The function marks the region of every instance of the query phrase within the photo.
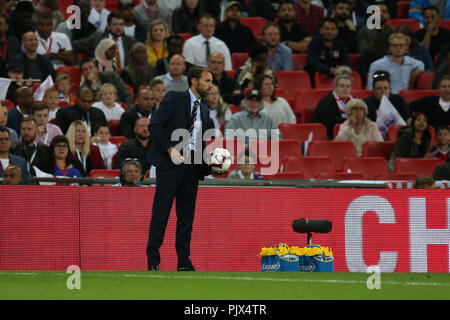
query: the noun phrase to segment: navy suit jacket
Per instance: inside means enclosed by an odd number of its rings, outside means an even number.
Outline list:
[[[177,166],[172,161],[167,151],[170,147],[174,147],[182,141],[182,137],[175,141],[171,141],[171,135],[177,129],[184,129],[189,130],[191,119],[191,104],[189,90],[183,92],[171,91],[166,94],[156,112],[152,117],[149,127],[150,134],[152,138],[152,144],[147,161],[159,169],[166,170]],[[208,107],[201,101],[200,108],[200,113],[202,124],[202,133],[204,134],[206,130],[214,128],[214,124],[210,117]],[[205,163],[203,163],[200,170],[197,175],[198,179],[203,179],[205,175],[209,175],[209,166]],[[202,152],[205,147],[205,143],[202,138]]]
[[[11,165],[15,166],[20,167],[22,175],[22,184],[26,186],[29,182],[29,175],[27,167],[27,161],[22,157],[13,154],[9,154],[10,161]],[[4,169],[0,161],[0,177],[4,177]]]

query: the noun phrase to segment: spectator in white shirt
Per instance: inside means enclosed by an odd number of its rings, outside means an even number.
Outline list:
[[[207,67],[208,63],[209,54],[216,52],[222,53],[225,58],[225,70],[232,70],[231,56],[227,45],[221,40],[213,36],[215,31],[215,19],[209,14],[205,14],[200,18],[198,26],[199,34],[188,39],[184,44],[183,53],[186,61],[199,66]]]
[[[36,33],[38,40],[37,54],[46,55],[52,62],[55,70],[59,67],[64,65],[69,66],[74,64],[74,56],[72,52],[72,46],[70,41],[66,34],[58,32],[53,32],[53,21],[50,14],[44,14],[39,16],[36,25]]]
[[[93,104],[92,106],[102,110],[105,115],[107,121],[112,120],[120,120],[121,116],[125,111],[121,105],[116,102],[117,96],[117,90],[112,84],[106,83],[100,87],[99,94],[99,101]]]
[[[92,23],[93,25],[97,27],[97,30],[102,32],[106,30],[105,29],[107,25],[107,16],[109,15],[110,11],[105,8],[106,6],[106,0],[89,0],[89,5],[90,3],[91,10],[90,14],[88,18],[88,22]]]

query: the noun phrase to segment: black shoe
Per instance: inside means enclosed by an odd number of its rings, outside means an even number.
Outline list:
[[[180,267],[177,268],[177,271],[193,271],[193,272],[197,271],[193,265],[190,266]]]
[[[149,271],[159,271],[159,265],[149,265],[148,270]]]

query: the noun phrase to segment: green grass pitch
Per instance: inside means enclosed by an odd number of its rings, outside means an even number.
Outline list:
[[[80,271],[80,289],[67,289],[67,282],[74,284],[72,274],[64,272],[40,272],[0,271],[0,299],[24,300],[33,299],[115,299],[183,300],[277,300],[326,299],[356,299],[360,300],[395,299],[406,300],[413,299],[450,300],[450,275],[431,273],[418,274],[410,273],[380,273],[380,289],[368,289],[367,282],[370,274],[358,273],[309,273],[297,272],[293,273],[273,272],[177,272]]]

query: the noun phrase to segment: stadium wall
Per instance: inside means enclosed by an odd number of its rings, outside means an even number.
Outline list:
[[[383,272],[449,272],[450,216],[450,190],[414,190],[321,189],[200,187],[192,240],[192,259],[197,269],[204,271],[260,271],[260,259],[258,255],[262,247],[270,247],[282,242],[292,246],[306,246],[306,236],[292,231],[292,221],[302,217],[313,219],[330,219],[334,223],[331,234],[319,234],[312,236],[313,243],[331,247],[335,257],[335,272],[365,272],[369,265],[378,265]],[[78,265],[83,270],[146,270],[145,251],[154,192],[154,188],[71,187],[39,186],[0,186],[0,270],[65,270],[70,265]],[[175,237],[176,212],[173,208],[169,221],[165,242],[161,250],[161,270],[176,270]]]

